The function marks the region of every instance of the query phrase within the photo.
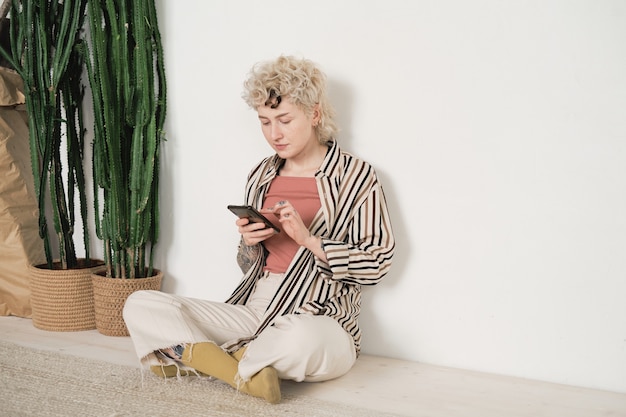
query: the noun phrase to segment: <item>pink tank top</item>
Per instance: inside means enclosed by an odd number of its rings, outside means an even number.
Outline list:
[[[269,207],[282,200],[288,200],[296,209],[306,226],[309,227],[311,223],[321,206],[315,178],[311,177],[298,177],[276,176],[272,181],[265,197],[264,207]],[[298,250],[300,246],[283,231],[278,220],[270,215],[270,219],[277,227],[281,228],[281,232],[264,241],[264,245],[268,252],[266,263],[264,270],[276,273],[284,273]]]

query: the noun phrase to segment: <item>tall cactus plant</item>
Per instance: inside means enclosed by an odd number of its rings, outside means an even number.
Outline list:
[[[11,53],[0,51],[16,70],[24,81],[28,119],[31,160],[39,211],[39,234],[43,240],[48,267],[52,268],[55,260],[46,213],[51,211],[51,218],[58,241],[58,256],[62,269],[75,268],[78,264],[73,236],[75,223],[75,192],[78,192],[86,257],[89,262],[89,238],[83,166],[84,144],[84,133],[82,107],[83,89],[80,77],[84,67],[80,35],[85,16],[86,0],[33,0],[23,1],[13,0],[10,9],[10,31]],[[63,174],[64,162],[66,170]]]
[[[104,243],[104,256],[107,267],[107,276],[119,278],[138,278],[152,275],[154,249],[159,233],[158,191],[159,187],[159,156],[166,110],[166,84],[163,59],[163,53],[154,0],[88,0],[88,18],[91,37],[87,66],[93,97],[95,125],[93,151],[93,164],[96,211],[96,233]]]

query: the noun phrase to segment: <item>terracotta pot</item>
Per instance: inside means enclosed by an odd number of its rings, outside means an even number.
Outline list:
[[[122,313],[125,302],[129,295],[138,290],[160,290],[162,279],[162,272],[155,269],[152,277],[130,279],[110,278],[104,277],[103,272],[91,274],[93,289],[96,327],[99,332],[105,335],[112,336],[129,336],[128,330],[123,319]]]
[[[96,328],[95,321],[94,303],[91,274],[103,268],[103,260],[93,260],[88,264],[85,259],[79,259],[80,268],[65,270],[60,268],[59,263],[55,263],[53,269],[49,269],[47,264],[29,265],[32,315],[33,325],[39,329],[51,331],[73,331],[92,330]]]

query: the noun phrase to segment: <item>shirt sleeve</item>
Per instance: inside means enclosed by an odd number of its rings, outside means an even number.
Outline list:
[[[395,243],[389,214],[384,194],[381,186],[377,183],[370,191],[363,203],[353,209],[354,213],[351,218],[346,241],[338,241],[322,237],[322,243],[327,259],[327,264],[316,257],[316,264],[323,274],[333,280],[363,285],[373,285],[378,283],[387,273],[390,269],[395,248]]]

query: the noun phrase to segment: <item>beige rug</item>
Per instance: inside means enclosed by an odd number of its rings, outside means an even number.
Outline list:
[[[362,409],[302,396],[285,396],[279,405],[271,405],[261,400],[239,393],[221,382],[198,378],[160,379],[148,373],[143,375],[137,368],[123,366],[45,351],[36,350],[0,341],[0,415],[13,417],[82,416],[114,417],[137,416],[236,416],[240,417],[277,416],[362,417],[390,417],[394,415]]]

